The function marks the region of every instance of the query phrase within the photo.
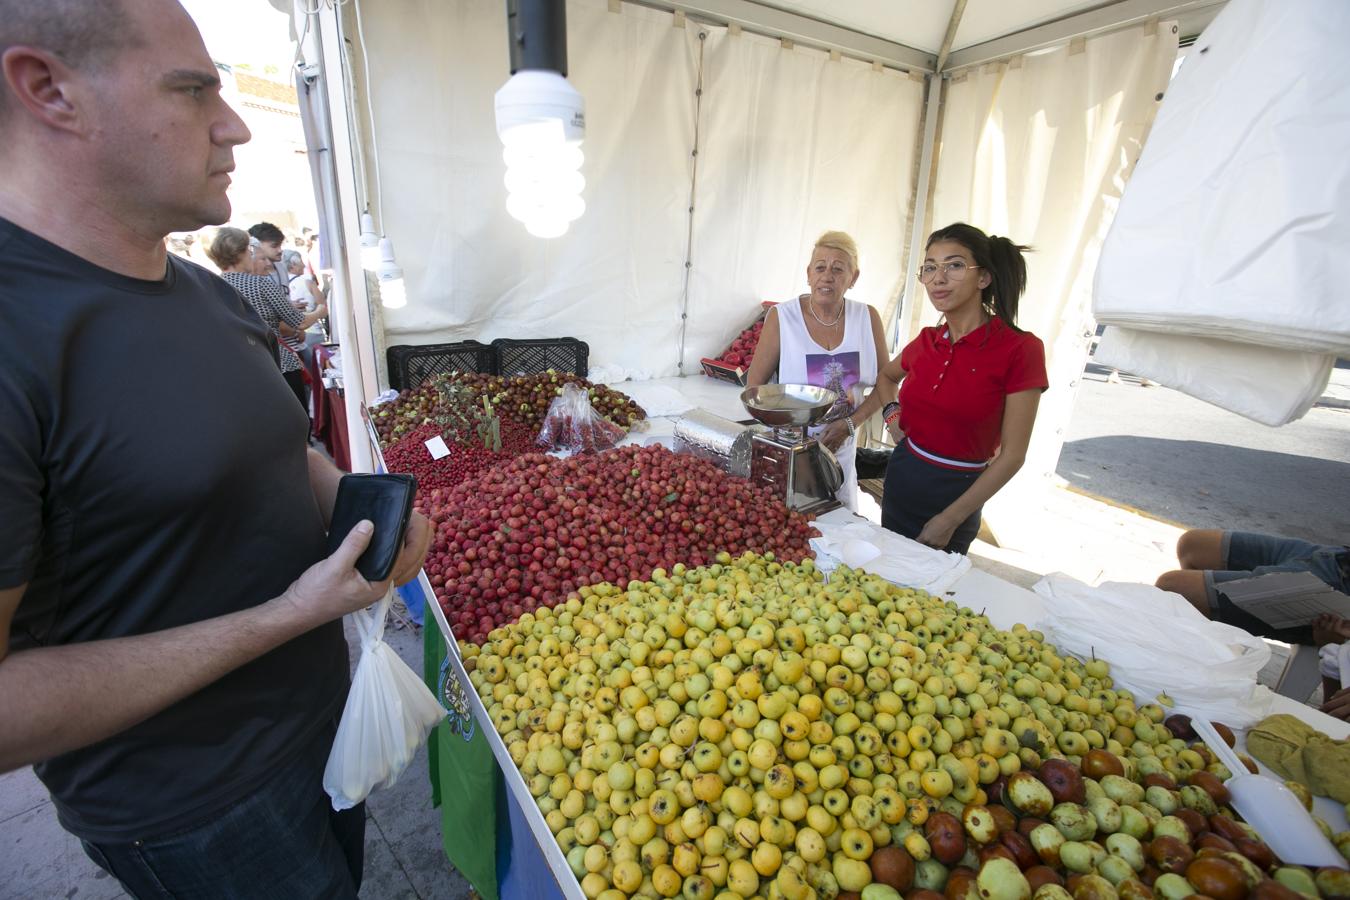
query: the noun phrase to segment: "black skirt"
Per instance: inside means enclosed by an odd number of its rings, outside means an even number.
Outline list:
[[[918,456],[903,443],[893,451],[886,470],[882,504],[882,526],[908,538],[916,539],[928,521],[948,507],[976,481],[984,470],[960,471],[931,464]],[[981,520],[981,509],[976,509],[954,532],[945,550],[965,554],[978,533]]]

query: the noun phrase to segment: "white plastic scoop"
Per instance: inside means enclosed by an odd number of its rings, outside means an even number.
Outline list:
[[[1231,795],[1233,807],[1283,862],[1308,866],[1347,868],[1346,860],[1325,836],[1297,796],[1280,782],[1264,775],[1250,773],[1234,751],[1208,721],[1194,716],[1190,724],[1223,764],[1235,774],[1225,784]]]

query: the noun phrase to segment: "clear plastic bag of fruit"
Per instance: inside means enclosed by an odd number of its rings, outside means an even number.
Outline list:
[[[592,407],[589,394],[583,386],[569,383],[563,386],[561,394],[553,400],[545,417],[538,440],[539,444],[548,449],[573,453],[594,453],[611,449],[624,439],[627,432],[599,414]]]
[[[324,773],[323,783],[335,810],[350,809],[364,800],[372,791],[393,785],[446,712],[425,684],[383,640],[386,615],[393,596],[393,589],[373,608],[351,614],[362,643],[362,651]]]

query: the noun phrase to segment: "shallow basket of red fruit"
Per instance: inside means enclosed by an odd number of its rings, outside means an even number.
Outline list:
[[[713,561],[719,553],[771,552],[781,559],[796,561],[809,556],[810,520],[787,507],[771,491],[727,474],[705,460],[655,446],[623,447],[601,454],[560,459],[539,454],[526,455],[485,470],[438,495],[428,511],[436,535],[424,568],[452,628],[460,639],[480,643],[492,629],[540,606],[553,606],[584,585],[648,578],[654,570],[680,563],[696,566]]]
[[[761,305],[762,309],[753,322],[742,331],[722,354],[714,358],[702,358],[701,365],[706,376],[744,386],[749,366],[753,358],[768,311],[776,304],[771,301],[764,301]]]

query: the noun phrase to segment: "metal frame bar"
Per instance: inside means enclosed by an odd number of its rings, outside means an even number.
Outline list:
[[[968,0],[957,0],[949,20],[948,26],[941,47],[939,51],[935,68],[938,73],[942,71],[951,52],[952,46],[967,5]]]
[[[637,0],[644,5],[683,13],[721,24],[736,25],[748,30],[827,50],[836,50],[842,54],[910,71],[929,73],[936,70],[936,56],[930,52],[794,13],[778,9],[750,0]]]
[[[332,295],[339,342],[344,350],[344,402],[349,437],[362,434],[362,405],[373,397],[378,381],[374,334],[369,312],[369,298],[359,254],[349,251],[359,245],[359,208],[356,200],[355,165],[350,137],[351,125],[341,52],[342,42],[337,9],[325,9],[316,14],[317,40],[321,54],[320,97],[323,113],[316,125],[325,143],[324,178],[329,184],[335,208],[326,210],[325,235],[335,265]],[[350,464],[355,472],[371,471],[373,462],[364,441],[349,440]]]
[[[1114,3],[997,38],[952,52],[945,62],[944,73],[1046,48],[1079,37],[1084,37],[1115,30],[1144,22],[1151,18],[1174,17],[1204,9],[1222,6],[1225,0],[1120,0]]]
[[[917,281],[911,277],[916,268],[914,264],[921,254],[926,233],[927,205],[931,188],[932,164],[936,146],[940,111],[943,75],[929,75],[928,80],[928,95],[925,105],[922,146],[913,199],[913,213],[910,242],[903,265],[902,274],[904,279],[900,299],[896,305],[893,354],[908,341],[913,317],[913,305],[917,292],[915,288]]]

